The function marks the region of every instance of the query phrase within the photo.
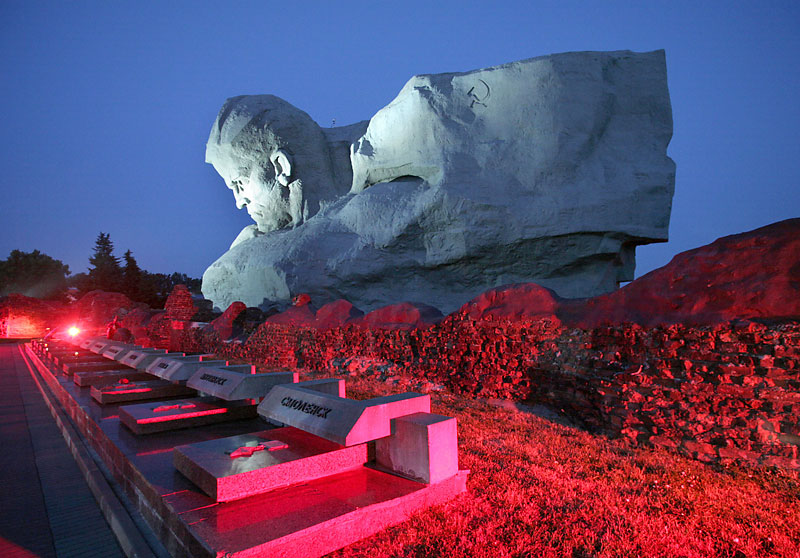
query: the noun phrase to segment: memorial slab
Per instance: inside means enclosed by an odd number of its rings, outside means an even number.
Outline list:
[[[57,368],[63,370],[65,363],[90,362],[101,362],[105,357],[91,353],[82,352],[78,350],[67,352],[54,356],[53,361]]]
[[[439,484],[428,485],[364,467],[306,483],[272,491],[250,499],[196,509],[181,515],[182,520],[192,525],[192,529],[208,546],[214,555],[231,557],[266,556],[273,558],[313,558],[325,555],[403,521],[422,509],[448,501],[466,490],[466,470]]]
[[[157,405],[165,408],[190,405],[192,400],[175,400],[124,406],[117,409],[102,409],[93,403],[88,392],[57,378],[29,351],[34,367],[50,387],[81,433],[91,445],[172,556],[208,557],[212,556],[243,557],[262,556],[296,558],[316,558],[403,521],[423,509],[449,500],[466,490],[467,470],[438,483],[425,484],[368,467],[362,467],[259,494],[252,497],[217,503],[181,474],[175,474],[172,448],[196,443],[218,436],[242,435],[260,430],[259,421],[245,421],[181,431],[145,439],[120,433],[118,415],[124,419],[123,409]],[[232,450],[227,459],[244,464],[262,452],[277,451],[288,443],[274,439],[264,439],[253,445],[247,443]],[[329,389],[331,385],[319,384],[318,389]],[[204,411],[194,404],[193,412]]]
[[[124,364],[140,371],[146,371],[148,365],[158,358],[166,356],[185,356],[184,352],[176,352],[168,353],[167,351],[159,349],[134,349],[127,352],[119,361]]]
[[[137,349],[141,349],[143,347],[116,342],[115,343],[107,347],[102,351],[102,355],[110,359],[114,360],[119,361],[123,358],[125,354],[131,350]]]
[[[198,369],[195,373],[187,382],[186,386],[203,393],[228,401],[261,398],[269,392],[275,385],[296,383],[299,376],[298,372],[288,371],[256,374],[253,367],[247,370],[248,367],[236,366],[228,366],[224,367],[210,367]]]
[[[105,349],[107,347],[115,343],[111,340],[102,338],[95,341],[90,345],[89,350],[94,353],[102,353]]]
[[[218,367],[227,366],[228,362],[224,360],[207,360],[202,357],[186,356],[188,357],[166,357],[162,356],[151,363],[147,368],[147,372],[162,379],[178,383],[185,383],[188,379],[192,377],[197,370],[203,367]]]
[[[129,367],[121,363],[103,357],[102,361],[77,362],[73,363],[65,363],[62,369],[67,376],[74,376],[74,374],[82,372],[95,372],[109,370],[130,370]]]
[[[258,407],[259,414],[269,420],[296,427],[342,445],[349,446],[371,441],[391,435],[391,419],[408,414],[420,412],[430,412],[430,396],[413,393],[404,393],[360,401],[348,399],[292,385],[278,385],[273,388]]]
[[[60,343],[56,344],[52,344],[48,343],[46,346],[48,350],[47,352],[54,355],[61,354],[71,354],[77,352],[80,354],[93,354],[88,351],[66,344]]]
[[[49,359],[57,368],[61,367],[63,361],[71,359],[74,360],[80,357],[80,352],[73,350],[59,350],[58,352],[54,351],[48,352]],[[92,354],[93,357],[96,357],[97,355]]]
[[[81,340],[77,345],[82,349],[88,350],[94,343],[100,342],[105,339],[101,337],[92,337],[86,338]]]
[[[66,347],[49,343],[44,345],[41,353],[46,359],[51,360],[61,355],[68,354],[74,352],[74,349],[70,347]]]
[[[257,406],[247,401],[232,401],[228,402],[209,397],[192,398],[130,405],[126,405],[119,408],[119,416],[122,423],[134,433],[140,435],[194,427],[228,421],[253,418],[257,417]]]
[[[73,374],[73,380],[75,384],[81,387],[87,387],[114,383],[124,379],[131,381],[145,380],[152,379],[152,376],[146,373],[135,370],[123,365],[119,365],[123,367],[119,369],[105,369],[94,371],[77,372]]]
[[[124,381],[108,384],[91,386],[91,397],[101,404],[126,403],[126,402],[177,397],[195,396],[197,392],[184,386],[158,379],[137,381]]]
[[[347,447],[291,427],[286,427],[175,447],[173,457],[175,468],[218,502],[230,501],[291,485],[321,478],[363,466],[368,460],[367,444]]]
[[[81,349],[74,347],[67,349],[58,352],[62,357],[69,356],[84,359],[93,359],[106,358],[101,355],[90,351],[85,349]]]

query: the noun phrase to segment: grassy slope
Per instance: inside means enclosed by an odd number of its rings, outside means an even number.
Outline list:
[[[469,493],[445,505],[419,513],[406,522],[332,554],[339,557],[428,556],[465,557],[609,557],[614,556],[675,557],[800,557],[800,474],[775,470],[713,467],[660,450],[630,447],[624,443],[553,423],[533,415],[495,407],[444,392],[432,393],[433,412],[458,417],[460,467],[472,470],[468,482]],[[405,391],[368,378],[347,377],[348,396],[359,399]]]

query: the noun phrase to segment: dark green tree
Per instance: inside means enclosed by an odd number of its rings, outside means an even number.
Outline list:
[[[62,262],[42,253],[38,250],[28,253],[14,249],[6,260],[0,260],[0,296],[15,292],[38,298],[63,298],[67,284],[66,277],[69,273],[69,267]]]
[[[170,275],[158,273],[150,273],[139,266],[130,249],[126,251],[123,258],[124,264],[120,265],[119,259],[113,255],[114,247],[109,234],[101,232],[97,237],[93,255],[89,260],[91,265],[88,274],[78,274],[71,283],[84,294],[93,289],[98,289],[126,294],[132,300],[145,303],[154,308],[161,308],[175,285],[184,284],[193,292],[200,292],[201,281],[177,272]]]
[[[124,255],[124,265],[122,269],[123,279],[123,293],[133,300],[140,301],[142,294],[142,282],[143,276],[142,271],[132,254],[131,250],[127,250]]]
[[[198,294],[201,292],[201,280],[199,279],[189,277],[187,274],[176,272],[169,276],[171,284],[170,292],[175,285],[182,284],[186,286],[191,293]]]
[[[99,289],[107,291],[119,292],[123,290],[123,273],[118,258],[113,255],[113,243],[110,239],[110,234],[106,233],[100,232],[95,243],[94,254],[89,260],[92,267],[89,268],[89,272],[90,284],[93,289]]]

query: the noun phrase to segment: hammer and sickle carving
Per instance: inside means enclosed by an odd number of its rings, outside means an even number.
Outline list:
[[[485,102],[490,97],[490,88],[486,82],[481,79],[478,79],[479,84],[475,85],[467,92],[467,96],[471,98],[470,108],[473,108],[476,103],[485,107],[487,106]]]

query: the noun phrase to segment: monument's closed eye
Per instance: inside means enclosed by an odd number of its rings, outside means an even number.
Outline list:
[[[665,151],[673,133],[664,51],[645,53],[623,51],[556,54],[465,73],[423,75],[412,78],[391,103],[365,122],[322,130],[307,114],[271,94],[230,98],[221,109],[208,141],[206,158],[229,182],[239,205],[245,188],[247,210],[255,222],[240,233],[229,250],[205,270],[202,293],[222,310],[235,300],[263,308],[304,291],[319,305],[343,297],[364,310],[413,298],[449,312],[486,289],[513,282],[536,282],[566,297],[585,297],[604,293],[633,278],[636,245],[667,240],[675,167]],[[260,172],[242,175],[239,161],[254,161]]]

